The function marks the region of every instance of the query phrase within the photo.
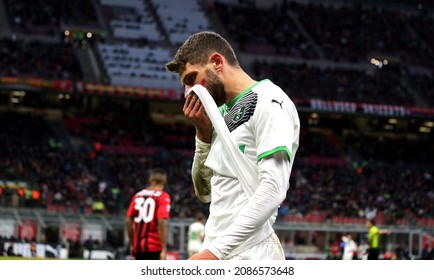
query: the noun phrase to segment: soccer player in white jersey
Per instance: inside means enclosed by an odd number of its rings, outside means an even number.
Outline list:
[[[195,221],[189,225],[188,232],[188,247],[187,245],[188,252],[188,256],[190,257],[197,253],[201,250],[203,242],[205,235],[204,219],[204,215],[200,212],[199,211],[196,215]]]
[[[289,186],[290,176],[299,141],[300,121],[295,105],[283,90],[269,80],[255,81],[241,68],[233,49],[227,41],[217,33],[205,31],[191,35],[180,47],[172,60],[165,65],[168,70],[179,74],[186,93],[196,84],[201,84],[206,88],[220,109],[233,139],[249,162],[254,166],[258,182],[258,186],[252,186],[253,194],[248,196],[229,161],[220,137],[216,134],[200,100],[194,92],[186,96],[183,112],[196,128],[196,149],[193,161],[192,175],[196,196],[203,202],[210,203],[210,213],[206,223],[203,250],[193,255],[189,259],[223,259],[284,260],[284,254],[281,244],[270,223],[274,222],[279,206],[285,198]]]

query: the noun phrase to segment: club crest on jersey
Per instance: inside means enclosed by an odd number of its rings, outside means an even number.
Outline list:
[[[231,119],[235,122],[236,122],[240,121],[243,117],[245,113],[246,109],[246,106],[241,106],[238,111],[239,112],[235,113],[233,118]]]

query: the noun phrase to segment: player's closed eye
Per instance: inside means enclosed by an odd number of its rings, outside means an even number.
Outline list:
[[[190,73],[192,74],[188,74],[184,79],[184,84],[188,86],[193,86],[195,83],[197,75],[197,73]]]

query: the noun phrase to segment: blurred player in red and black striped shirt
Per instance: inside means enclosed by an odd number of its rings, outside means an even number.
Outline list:
[[[130,203],[127,214],[126,226],[131,247],[131,253],[136,259],[145,260],[165,260],[167,252],[167,221],[169,217],[171,200],[169,194],[164,191],[164,187],[167,182],[167,174],[163,169],[158,168],[151,171],[149,179],[149,186],[135,194]]]

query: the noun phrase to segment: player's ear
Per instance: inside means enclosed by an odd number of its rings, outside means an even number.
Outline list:
[[[210,57],[210,61],[213,65],[213,66],[216,71],[220,71],[224,64],[224,59],[222,55],[218,53],[212,53]]]

